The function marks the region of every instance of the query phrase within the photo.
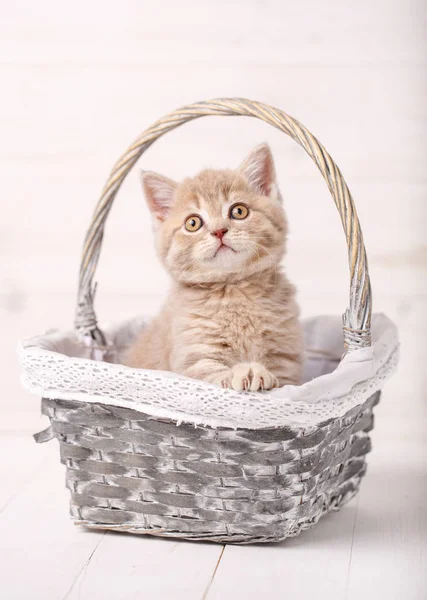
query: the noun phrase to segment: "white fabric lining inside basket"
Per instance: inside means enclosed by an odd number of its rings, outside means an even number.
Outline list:
[[[140,317],[116,326],[104,328],[110,348],[106,358],[110,362],[91,360],[92,350],[79,341],[74,332],[51,332],[20,343],[19,352],[23,370],[22,381],[26,388],[42,397],[91,402],[132,408],[157,418],[167,418],[206,426],[256,429],[289,425],[295,425],[307,428],[327,419],[340,416],[372,395],[395,370],[398,356],[398,341],[396,327],[385,315],[380,314],[372,316],[372,347],[359,349],[344,356],[342,360],[343,342],[340,318],[324,316],[303,320],[306,351],[303,384],[299,386],[288,386],[262,393],[236,392],[168,372],[134,369],[120,365],[120,354],[132,341],[143,324]]]

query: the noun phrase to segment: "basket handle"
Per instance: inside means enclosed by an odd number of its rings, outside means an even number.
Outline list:
[[[339,169],[325,149],[309,131],[299,122],[278,109],[255,101],[236,98],[234,99],[219,99],[192,104],[179,109],[159,120],[144,132],[128,149],[114,166],[97,205],[85,240],[80,268],[78,298],[75,325],[78,335],[101,345],[105,344],[104,336],[98,327],[93,305],[95,288],[93,280],[100,253],[105,223],[115,197],[123,181],[136,162],[152,143],[166,133],[187,122],[203,116],[245,116],[259,118],[287,134],[302,146],[316,164],[325,179],[340,215],[347,241],[350,276],[349,308],[344,312],[343,319],[344,345],[348,351],[371,345],[370,331],[371,315],[371,291],[365,247],[357,213],[349,190]]]

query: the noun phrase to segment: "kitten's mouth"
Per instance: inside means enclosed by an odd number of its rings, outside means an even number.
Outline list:
[[[215,258],[218,254],[229,250],[235,253],[237,251],[235,250],[229,246],[223,243],[221,243],[217,249],[214,255]]]

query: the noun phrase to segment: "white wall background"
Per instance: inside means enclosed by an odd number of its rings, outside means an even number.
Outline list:
[[[402,339],[401,373],[389,384],[383,418],[424,413],[426,351],[421,346],[427,330],[426,241],[427,184],[426,43],[427,10],[423,0],[342,0],[198,1],[76,1],[68,3],[51,0],[0,2],[0,149],[1,201],[0,234],[0,364],[2,368],[1,421],[3,431],[23,425],[33,430],[39,416],[38,400],[19,388],[19,371],[14,350],[18,339],[55,326],[72,326],[80,250],[91,213],[113,162],[134,138],[157,118],[181,105],[220,96],[243,96],[275,105],[299,119],[321,140],[343,171],[357,204],[370,260],[375,310],[387,312],[399,325]],[[299,288],[303,314],[341,313],[347,304],[348,282],[344,237],[334,205],[316,168],[296,144],[267,125],[246,119],[204,118],[162,138],[142,159],[139,165],[177,178],[194,173],[204,166],[236,166],[254,144],[267,140],[272,146],[291,225],[289,271]],[[101,321],[121,319],[137,312],[152,312],[167,289],[167,279],[155,257],[148,218],[136,171],[129,176],[111,213],[100,267],[97,306]]]

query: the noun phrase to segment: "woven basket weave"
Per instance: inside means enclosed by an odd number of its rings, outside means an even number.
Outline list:
[[[157,420],[137,411],[116,407],[58,400],[43,400],[42,412],[50,417],[53,431],[60,443],[61,460],[67,467],[66,481],[71,493],[71,515],[79,523],[94,527],[199,540],[240,543],[279,541],[298,534],[318,521],[328,510],[337,509],[354,495],[366,470],[365,455],[370,449],[369,432],[373,425],[372,409],[379,399],[378,391],[363,404],[342,417],[322,424],[307,435],[299,428],[248,430],[215,429],[181,424],[168,420]]]
[[[76,521],[89,527],[184,538],[237,543],[280,541],[309,527],[328,511],[338,508],[355,494],[365,470],[365,455],[370,449],[369,433],[373,424],[372,409],[379,399],[381,376],[359,394],[357,403],[346,404],[345,398],[336,403],[336,413],[304,424],[304,417],[276,426],[252,425],[236,427],[234,421],[215,426],[210,421],[183,409],[179,418],[156,407],[166,398],[145,399],[140,406],[134,400],[116,401],[103,391],[86,400],[88,385],[56,395],[54,390],[67,388],[67,377],[62,377],[61,386],[52,383],[58,375],[49,371],[56,359],[53,352],[42,354],[38,341],[29,345],[37,353],[23,353],[26,386],[50,397],[43,400],[42,411],[50,418],[51,426],[35,438],[42,442],[56,436],[61,446],[61,459],[67,470],[67,485],[71,493],[71,514]],[[113,360],[111,341],[98,327],[93,307],[93,279],[99,256],[105,223],[114,198],[123,180],[140,156],[158,137],[188,121],[206,115],[235,115],[258,117],[291,136],[309,153],[324,177],[340,214],[348,245],[350,272],[350,303],[343,317],[344,344],[347,354],[366,362],[371,349],[371,295],[365,248],[354,204],[340,171],[324,148],[302,125],[278,109],[244,99],[222,99],[188,106],[172,113],[145,131],[116,164],[97,206],[86,238],[81,266],[76,326],[78,343],[89,352],[92,359]],[[29,380],[37,381],[31,359],[42,360],[46,384],[28,384]],[[212,391],[212,386],[197,381],[197,389],[225,398],[229,390]],[[73,362],[74,369],[90,369],[94,379],[98,370],[80,358]],[[155,376],[160,390],[166,373]],[[73,356],[70,344],[62,354]],[[249,395],[264,400],[265,394]],[[121,366],[122,372],[136,371]],[[144,393],[144,382],[138,390]]]

